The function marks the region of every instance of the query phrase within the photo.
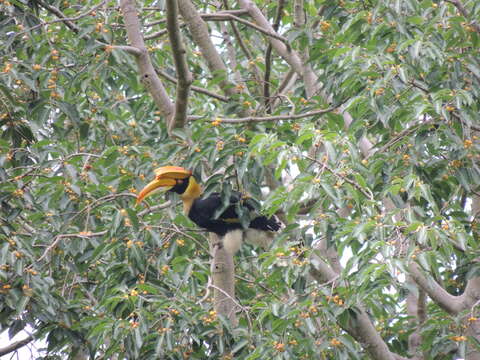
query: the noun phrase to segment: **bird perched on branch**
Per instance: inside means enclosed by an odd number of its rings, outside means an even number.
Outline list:
[[[183,201],[183,212],[198,226],[218,235],[225,250],[233,255],[240,247],[243,240],[256,245],[266,246],[272,241],[274,233],[280,229],[281,223],[274,217],[269,218],[258,214],[252,205],[238,193],[232,193],[229,198],[224,199],[220,193],[213,193],[207,197],[202,197],[202,189],[193,176],[191,171],[175,166],[165,166],[155,170],[155,179],[145,186],[138,195],[137,204],[158,189],[178,193]]]

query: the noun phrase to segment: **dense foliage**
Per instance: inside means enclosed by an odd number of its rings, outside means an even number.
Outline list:
[[[392,352],[409,357],[408,337],[418,329],[422,339],[419,350],[426,359],[450,359],[479,344],[466,330],[476,319],[474,310],[452,315],[428,299],[424,319],[407,313],[406,296],[420,293],[409,273],[408,262],[415,261],[454,296],[462,293],[468,280],[480,275],[478,264],[479,244],[476,214],[479,187],[480,35],[471,21],[480,17],[479,2],[464,0],[467,17],[448,1],[305,1],[306,24],[295,25],[293,2],[285,2],[278,30],[296,51],[309,54],[308,63],[318,78],[319,90],[309,98],[300,77],[288,92],[268,103],[256,75],[269,71],[272,94],[291,67],[273,51],[270,64],[265,61],[269,38],[246,25],[236,24],[250,58],[235,39],[224,40],[229,21],[208,22],[215,43],[239,92],[225,101],[192,90],[187,111],[195,117],[170,137],[163,117],[139,79],[137,64],[133,55],[110,45],[128,45],[121,12],[115,2],[38,0],[0,0],[0,191],[1,213],[0,240],[0,329],[14,335],[29,325],[36,339],[45,339],[49,358],[72,356],[81,349],[94,358],[210,358],[269,359],[368,359],[367,350],[346,329],[355,318],[358,307],[366,308],[373,324]],[[246,244],[236,257],[236,296],[241,309],[236,329],[214,312],[206,285],[210,274],[207,234],[195,228],[178,207],[149,208],[167,201],[161,196],[149,198],[147,206],[135,206],[135,194],[151,177],[156,166],[177,164],[193,170],[207,192],[239,190],[259,200],[264,213],[280,215],[286,226],[266,252]],[[183,31],[189,67],[195,78],[193,85],[220,94],[224,74],[211,73],[185,27]],[[323,240],[336,250],[343,266],[338,280],[322,284],[311,277],[312,256],[326,257],[316,246]],[[165,28],[165,13],[162,2],[137,2],[145,38]],[[150,57],[158,71],[176,76],[167,35],[146,40]],[[247,114],[259,116],[298,114],[332,106],[338,109],[322,115],[298,119],[230,124],[221,120]],[[279,1],[256,1],[265,16],[274,24]],[[196,0],[198,12],[213,13],[222,9]],[[164,81],[170,96],[175,98],[175,83]],[[346,123],[344,110],[351,115],[351,124]],[[72,20],[58,21],[59,13]],[[167,198],[178,205],[178,197]]]

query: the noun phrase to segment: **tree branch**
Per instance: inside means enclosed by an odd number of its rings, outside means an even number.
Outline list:
[[[421,357],[421,353],[420,349],[422,340],[421,331],[420,333],[421,326],[425,320],[425,313],[426,299],[425,292],[420,288],[416,284],[410,276],[406,279],[409,284],[408,289],[408,294],[406,300],[406,306],[407,314],[410,317],[409,322],[415,329],[408,337],[408,349],[409,353],[417,357]],[[415,288],[419,291],[412,291],[411,287]]]
[[[19,341],[17,341],[4,347],[0,348],[0,357],[4,355],[8,354],[17,350],[31,342],[34,339],[32,335],[28,335],[26,338]]]
[[[237,124],[241,123],[262,122],[268,122],[284,120],[293,120],[305,118],[323,114],[334,111],[338,107],[329,107],[331,108],[316,110],[300,114],[281,115],[262,117],[253,116],[241,118],[217,118],[218,121],[225,123],[230,123]]]
[[[470,18],[469,14],[463,5],[460,0],[445,0],[445,1],[454,5],[462,15],[466,19]],[[475,29],[476,32],[480,34],[480,25],[475,21],[473,21],[469,24]]]
[[[233,327],[234,327],[238,324],[238,320],[236,316],[236,310],[235,291],[234,266],[233,255],[227,252],[222,245],[221,240],[217,235],[210,233],[209,242],[212,255],[211,262],[211,270],[213,282],[214,296],[214,308],[217,314],[221,315],[230,320]]]
[[[62,11],[55,7],[46,3],[41,0],[37,0],[37,3],[45,9],[50,12],[57,16],[59,18],[59,22],[63,22],[66,26],[76,33],[80,33],[80,29],[73,23],[71,19],[65,16]]]
[[[80,238],[88,238],[102,236],[108,233],[108,229],[103,231],[94,233],[86,231],[84,232],[68,234],[60,234],[55,237],[53,242],[48,246],[38,260],[36,260],[37,263],[41,262],[48,254],[51,251],[57,246],[61,239],[73,237]]]
[[[181,38],[180,29],[178,22],[178,5],[177,0],[167,0],[166,4],[167,14],[167,28],[169,37],[178,80],[176,92],[175,111],[173,119],[168,126],[170,131],[175,128],[183,128],[187,120],[187,115],[188,99],[190,86],[193,81],[192,75],[188,68],[186,57],[186,51]]]
[[[276,38],[270,37],[270,42],[272,46],[276,51],[299,75],[303,77],[304,73],[303,65],[301,60],[297,53],[287,46],[281,41]],[[268,32],[273,33],[275,32],[273,28],[257,6],[250,0],[240,0],[239,3],[242,8],[248,11],[249,14],[261,28],[268,30]]]
[[[463,295],[459,296],[455,296],[450,294],[434,280],[425,276],[417,263],[413,261],[411,261],[408,266],[409,271],[411,276],[419,286],[422,289],[428,294],[430,298],[442,308],[449,313],[454,315],[457,314],[465,308],[463,302],[461,298]]]
[[[211,72],[216,75],[221,75],[225,77],[219,84],[223,91],[229,96],[233,96],[237,93],[234,86],[228,81],[227,77],[228,71],[222,59],[216,50],[215,46],[211,40],[207,25],[204,20],[203,20],[190,0],[178,0],[179,10],[187,25],[194,41],[200,49],[204,57]]]
[[[246,10],[240,9],[236,9],[234,10],[224,10],[214,13],[203,13],[199,14],[205,21],[209,21],[210,20],[215,21],[219,21],[226,20],[226,18],[222,18],[222,15],[227,14],[231,14],[237,16],[247,15],[248,14]],[[146,23],[142,25],[145,27],[153,27],[151,26],[162,24],[166,22],[166,19],[162,18],[164,19],[157,20],[150,23]]]
[[[270,42],[268,43],[267,49],[265,53],[265,66],[264,85],[263,94],[267,113],[271,113],[272,107],[272,103],[270,97],[270,77],[272,62],[272,46]],[[277,6],[277,11],[275,21],[273,25],[273,30],[278,31],[282,17],[283,10],[284,8],[285,0],[279,0]]]
[[[300,57],[303,63],[304,73],[304,81],[306,98],[311,98],[315,94],[318,84],[317,78],[314,75],[311,67],[308,61],[310,57],[309,52],[309,48],[307,45],[300,54]],[[299,29],[305,30],[306,19],[303,0],[294,0],[294,26]]]
[[[250,66],[252,66],[255,79],[256,83],[260,83],[262,78],[260,70],[257,65],[253,58],[252,54],[246,45],[241,34],[240,33],[234,21],[230,19],[229,23],[233,31],[235,39],[240,47],[249,63]],[[223,37],[227,42],[227,47],[229,43],[230,44],[229,48],[231,48],[231,52],[233,56],[235,54],[233,46],[229,40],[229,35],[225,28]],[[223,3],[226,9],[228,9],[228,1],[224,0]],[[256,88],[252,89],[258,93],[258,87],[254,87]],[[231,69],[235,69],[237,67],[230,66]],[[240,74],[237,70],[235,74]],[[236,80],[238,83],[241,79]]]
[[[209,20],[213,20],[217,17],[217,20],[233,20],[237,22],[241,23],[254,29],[267,36],[280,41],[285,44],[286,47],[289,48],[289,41],[285,38],[274,31],[269,30],[268,28],[264,28],[253,23],[249,21],[236,16],[231,14],[227,14],[215,15],[212,14]]]
[[[140,55],[135,56],[139,70],[142,82],[152,96],[159,110],[165,116],[167,127],[174,112],[174,107],[161,81],[156,73],[151,61],[140,30],[140,24],[136,10],[134,0],[121,0],[120,5],[123,15],[128,38],[131,45],[139,50]]]
[[[94,6],[88,10],[74,17],[65,17],[63,13],[58,9],[52,6],[41,1],[38,3],[43,7],[56,15],[59,19],[52,20],[47,22],[43,22],[39,24],[29,28],[17,34],[22,34],[28,32],[30,32],[40,27],[60,22],[66,23],[68,22],[67,26],[72,30],[78,33],[79,29],[73,23],[73,21],[76,21],[88,16],[106,3],[106,0],[102,0],[100,3]]]

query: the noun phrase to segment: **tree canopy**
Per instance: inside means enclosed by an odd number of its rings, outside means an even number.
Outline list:
[[[138,1],[0,0],[0,329],[12,336],[27,328],[31,333],[25,341],[0,348],[0,355],[10,354],[38,339],[47,343],[41,358],[112,359],[414,359],[480,359],[480,282],[478,217],[480,213],[480,3],[473,0],[386,0],[202,1],[194,0]],[[246,245],[235,256],[228,289],[216,281],[215,264],[232,267],[231,258],[212,259],[208,236],[182,214],[177,196],[151,196],[145,206],[135,206],[136,193],[152,178],[154,168],[165,165],[178,165],[192,170],[207,193],[239,191],[257,200],[258,211],[281,218],[285,225],[266,250]]]

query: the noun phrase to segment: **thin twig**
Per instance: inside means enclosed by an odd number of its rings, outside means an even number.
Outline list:
[[[171,204],[171,202],[169,201],[165,202],[165,203],[149,207],[137,213],[137,216],[141,217],[154,211],[164,209],[170,206]]]
[[[103,231],[95,233],[88,232],[84,232],[68,234],[60,234],[55,237],[53,242],[48,246],[38,260],[36,260],[37,263],[41,262],[48,254],[51,251],[57,246],[61,239],[74,237],[81,238],[88,238],[102,236],[108,233],[108,229]]]
[[[219,100],[223,102],[228,102],[229,98],[225,96],[212,92],[201,87],[195,86],[191,86],[190,89],[195,92],[201,93]],[[177,84],[178,80],[175,77],[171,76],[165,72],[160,70],[156,69],[158,75],[173,83]]]

